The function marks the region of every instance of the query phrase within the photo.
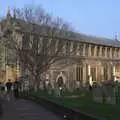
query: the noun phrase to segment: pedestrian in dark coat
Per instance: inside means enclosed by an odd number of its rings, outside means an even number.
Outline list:
[[[19,92],[20,86],[20,82],[16,79],[14,83],[14,96],[16,99],[19,98]]]

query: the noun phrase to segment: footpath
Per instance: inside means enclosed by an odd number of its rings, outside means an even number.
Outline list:
[[[5,101],[4,104],[3,115],[1,119],[0,117],[0,120],[63,120],[57,116],[50,111],[45,108],[44,107],[37,104],[33,102],[28,100],[20,99],[16,100],[12,99],[9,101]]]

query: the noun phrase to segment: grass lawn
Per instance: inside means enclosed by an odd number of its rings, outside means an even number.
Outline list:
[[[105,118],[107,118],[107,120],[119,120],[120,118],[120,105],[114,105],[104,104],[96,103],[92,101],[92,93],[88,92],[84,95],[86,96],[75,98],[67,98],[66,96],[78,95],[79,94],[79,95],[83,93],[77,93],[78,92],[70,93],[71,92],[64,93],[64,96],[62,97],[51,96],[47,94],[48,93],[41,91],[39,91],[35,93],[34,92],[30,94],[33,94],[37,96],[44,97],[44,98],[52,101],[58,104],[66,106],[70,108],[75,108],[79,109],[79,110],[84,112],[90,114],[100,117]]]

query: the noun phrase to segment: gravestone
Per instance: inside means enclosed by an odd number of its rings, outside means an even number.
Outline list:
[[[103,95],[101,87],[99,85],[95,85],[97,86],[93,87],[93,100],[98,103],[103,103]]]
[[[24,80],[24,90],[29,90],[29,81],[28,80]]]
[[[49,80],[46,80],[45,83],[46,88],[48,89],[49,84]]]
[[[49,95],[53,94],[52,93],[52,87],[50,82],[48,85],[48,86],[47,90]]]
[[[43,81],[40,81],[40,86],[38,87],[42,90],[44,90],[44,88]]]
[[[116,100],[116,104],[120,104],[120,84],[118,84],[120,83],[116,84],[115,89],[115,94]]]
[[[48,94],[51,95],[52,93],[52,89],[50,87],[48,90]]]
[[[76,88],[80,88],[80,81],[76,81]]]
[[[56,96],[60,96],[60,92],[59,88],[56,87],[55,90],[55,94]]]
[[[51,80],[51,86],[53,90],[55,87],[55,81],[53,80]]]
[[[105,103],[110,104],[116,104],[115,90],[115,86],[114,88],[113,86],[109,84],[107,85],[103,85],[103,90],[105,97]]]

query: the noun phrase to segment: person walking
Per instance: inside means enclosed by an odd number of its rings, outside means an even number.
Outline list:
[[[0,81],[0,118],[2,116],[3,108],[2,103],[3,105],[2,96],[2,83]]]
[[[62,96],[63,94],[63,86],[64,84],[63,79],[64,78],[60,77],[59,76],[58,81],[59,92],[59,96]]]
[[[16,79],[13,86],[14,86],[14,95],[15,99],[18,99],[19,97],[19,92],[20,86],[20,82]]]
[[[89,86],[89,90],[92,91],[93,85],[93,81],[91,76],[90,75]]]
[[[8,79],[8,81],[5,86],[6,86],[7,90],[7,99],[9,102],[10,99],[12,87],[12,84],[10,79]]]
[[[5,89],[5,85],[4,84],[0,82],[0,116],[1,118],[3,114],[4,102],[6,93]]]

